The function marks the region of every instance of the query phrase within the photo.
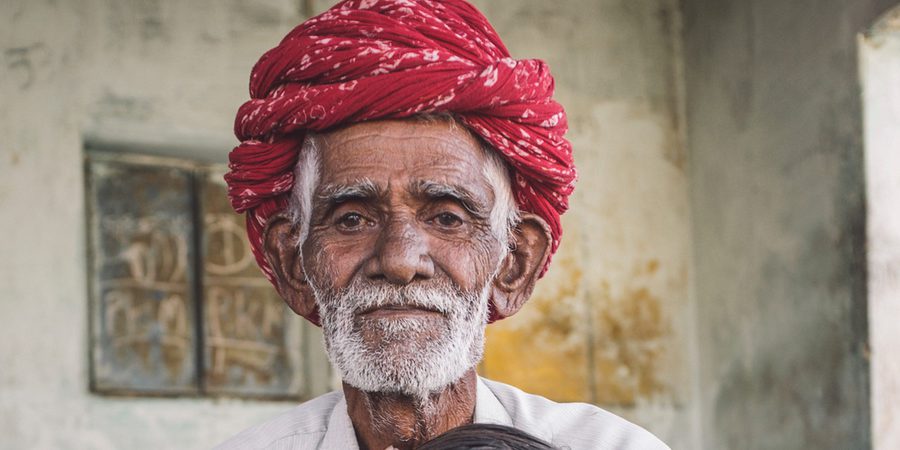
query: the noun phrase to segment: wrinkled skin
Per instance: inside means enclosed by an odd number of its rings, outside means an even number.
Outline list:
[[[549,251],[549,229],[543,219],[526,213],[513,235],[514,247],[504,258],[503,245],[492,232],[488,217],[494,202],[494,193],[482,170],[487,160],[477,140],[466,129],[448,120],[428,121],[374,121],[349,126],[321,135],[321,177],[314,195],[310,228],[301,249],[302,261],[294,246],[299,232],[283,214],[271,217],[264,234],[266,254],[276,274],[278,291],[295,313],[306,315],[314,310],[316,300],[309,283],[339,290],[358,279],[401,286],[438,279],[447,280],[465,292],[489,285],[491,305],[502,318],[516,313],[529,297]],[[344,393],[361,448],[382,449],[387,447],[410,448],[453,427],[472,422],[475,402],[476,375],[473,367],[454,383],[431,395],[428,408],[421,408],[421,401],[400,394],[365,392],[344,383]],[[367,346],[391,345],[379,333],[380,327],[365,327],[368,322],[414,318],[434,325],[410,339],[427,339],[442,326],[442,314],[410,307],[377,309],[360,314],[355,321],[363,328]],[[365,179],[375,188],[373,195],[343,197],[337,202],[328,199],[336,188],[357,185]],[[454,187],[466,191],[466,201],[422,191],[423,182]],[[396,427],[374,426],[372,417],[391,417]]]

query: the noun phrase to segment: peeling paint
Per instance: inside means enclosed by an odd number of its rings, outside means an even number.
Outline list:
[[[654,295],[645,287],[628,288],[621,297],[609,297],[608,284],[603,284],[599,290],[601,298],[597,300],[595,326],[595,370],[597,401],[603,404],[625,406],[634,406],[640,399],[650,399],[667,393],[672,388],[664,383],[665,374],[660,371],[663,367],[660,359],[667,349],[671,325],[663,309],[660,298]]]

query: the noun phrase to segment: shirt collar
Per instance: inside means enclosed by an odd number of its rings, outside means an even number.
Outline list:
[[[514,405],[511,409],[507,409],[483,378],[478,377],[474,422],[509,426],[520,429],[549,442],[553,440],[552,424],[548,422],[534,422],[522,419],[522,405],[519,405],[519,411]],[[510,413],[518,415],[515,423]],[[508,397],[506,403],[510,405]]]
[[[512,426],[513,422],[509,414],[491,390],[484,382],[482,378],[478,376],[477,380],[476,397],[476,402],[474,416],[474,423],[485,423]]]
[[[347,408],[346,400],[343,393],[332,411],[328,422],[328,426],[325,434],[320,444],[319,448],[330,449],[336,449],[359,450],[359,448],[355,433]]]

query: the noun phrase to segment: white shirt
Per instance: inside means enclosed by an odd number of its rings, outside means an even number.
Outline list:
[[[511,386],[478,377],[474,422],[506,425],[514,427],[549,442],[556,447],[574,450],[587,449],[620,450],[669,450],[667,446],[648,431],[598,407],[583,403],[557,403],[536,395],[529,394]],[[246,430],[217,446],[216,450],[247,449],[288,450],[322,449],[358,450],[354,429],[347,411],[346,401],[342,392],[334,391],[304,403],[264,423]]]

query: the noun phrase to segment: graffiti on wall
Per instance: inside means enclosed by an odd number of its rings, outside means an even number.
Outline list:
[[[231,212],[221,178],[196,168],[183,168],[100,160],[87,163],[92,304],[92,384],[97,391],[160,394],[218,394],[273,397],[296,397],[304,394],[303,335],[299,321],[286,307],[257,268],[247,241],[242,217]]]

